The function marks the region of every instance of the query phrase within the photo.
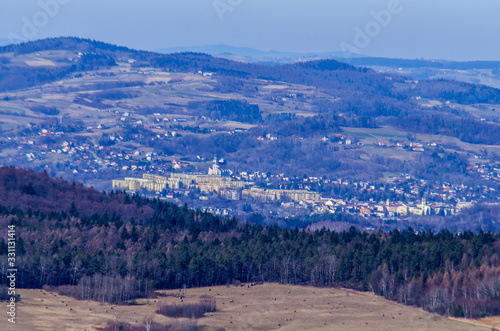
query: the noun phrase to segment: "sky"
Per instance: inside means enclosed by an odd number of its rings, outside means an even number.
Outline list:
[[[151,50],[173,47],[224,44],[240,47],[303,53],[349,51],[371,56],[457,60],[500,60],[500,1],[495,0],[250,0],[13,0],[0,0],[0,39],[16,39],[29,40],[61,36],[74,36],[94,39],[138,49]]]

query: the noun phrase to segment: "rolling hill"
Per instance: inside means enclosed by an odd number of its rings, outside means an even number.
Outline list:
[[[163,175],[180,170],[190,173],[205,173],[215,155],[227,161],[226,167],[238,173],[255,174],[257,187],[275,189],[301,189],[315,191],[327,198],[337,198],[356,203],[353,214],[360,215],[360,203],[384,203],[388,200],[414,207],[424,199],[435,207],[434,218],[417,218],[394,223],[368,220],[369,226],[405,227],[410,223],[422,228],[442,229],[455,221],[475,229],[497,229],[496,216],[465,221],[455,215],[452,221],[438,217],[451,212],[437,211],[478,204],[490,215],[484,204],[498,203],[500,151],[500,90],[491,87],[442,79],[417,81],[413,77],[385,73],[333,60],[319,60],[270,66],[237,62],[199,53],[181,53],[165,54],[135,50],[92,40],[73,38],[53,38],[0,47],[0,162],[6,165],[24,166],[102,189],[111,189],[111,179],[142,176],[145,172]],[[231,202],[219,195],[211,195],[209,204],[199,199],[196,192],[178,191],[173,193],[177,203],[203,208],[216,206],[250,218],[248,202]],[[320,212],[291,203],[289,208],[251,201],[255,212],[269,216],[272,222],[283,224],[296,217],[308,217]]]

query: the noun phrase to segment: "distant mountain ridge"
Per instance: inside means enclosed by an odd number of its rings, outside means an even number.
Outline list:
[[[400,68],[398,67],[407,68],[431,68],[442,69],[459,70],[482,69],[500,69],[500,61],[449,61],[445,60],[405,59],[374,57],[359,57],[357,58],[350,58],[348,62],[352,65],[361,66],[378,66]]]
[[[252,57],[275,58],[296,58],[298,59],[303,58],[326,57],[337,57],[341,58],[350,57],[358,57],[361,56],[353,53],[335,52],[329,52],[325,53],[319,52],[312,52],[304,53],[280,51],[273,50],[265,51],[247,47],[236,47],[223,44],[219,44],[215,45],[191,46],[162,48],[156,51],[163,53],[188,52],[195,52],[204,53],[212,55],[230,55],[228,54]]]
[[[377,66],[399,68],[431,68],[457,70],[482,69],[500,69],[500,61],[454,61],[426,59],[409,59],[378,57],[372,57],[354,53],[346,52],[310,52],[302,53],[271,50],[267,51],[246,47],[238,47],[222,44],[215,45],[193,46],[171,47],[159,49],[156,52],[165,53],[175,53],[188,52],[203,53],[226,58],[242,60],[246,62],[264,62],[287,63],[304,60],[319,59],[336,59],[357,66]]]

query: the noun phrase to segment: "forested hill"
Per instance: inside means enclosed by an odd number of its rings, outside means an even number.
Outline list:
[[[246,96],[254,96],[260,90],[255,86],[256,82],[276,82],[315,87],[336,101],[312,100],[310,106],[319,110],[321,114],[313,118],[312,122],[325,123],[335,122],[338,116],[347,116],[349,120],[346,125],[370,128],[389,125],[409,132],[427,134],[453,136],[467,143],[496,145],[500,144],[498,121],[483,121],[452,105],[500,104],[500,90],[485,86],[446,80],[415,81],[411,78],[396,74],[380,73],[370,69],[354,66],[333,60],[320,60],[290,64],[270,66],[237,62],[199,53],[182,53],[164,54],[136,50],[87,39],[60,37],[0,47],[0,92],[16,91],[74,77],[97,70],[108,70],[121,64],[127,64],[138,71],[142,68],[157,68],[165,72],[176,73],[201,73],[215,74],[216,87],[222,91],[239,91]],[[25,61],[16,61],[21,56],[53,58],[52,67],[40,66],[26,66]],[[16,98],[14,94],[3,98],[7,101]],[[431,104],[418,100],[432,100]],[[61,56],[55,57],[55,52]]]
[[[27,86],[34,80],[40,83],[52,81],[62,78],[66,74],[116,65],[116,60],[135,60],[134,67],[149,66],[181,72],[215,72],[219,75],[244,79],[263,79],[308,85],[331,89],[341,97],[346,92],[352,93],[361,92],[369,95],[386,96],[400,100],[405,100],[417,93],[424,98],[427,92],[432,91],[430,97],[438,96],[444,100],[448,97],[455,98],[460,103],[460,96],[466,92],[472,95],[466,102],[494,102],[500,99],[500,91],[496,89],[487,87],[478,88],[474,85],[448,81],[438,84],[428,83],[424,89],[395,89],[394,84],[404,82],[410,78],[398,75],[378,73],[370,69],[354,66],[334,60],[320,60],[290,64],[270,66],[237,62],[200,53],[181,53],[165,54],[136,50],[93,40],[69,37],[59,37],[27,42],[20,44],[0,47],[0,54],[12,53],[16,55],[48,51],[64,51],[81,52],[85,55],[76,63],[69,63],[51,73],[43,69],[36,69],[30,68],[24,71],[38,72],[36,77],[26,76],[24,84],[15,83],[10,86],[0,86],[0,90],[12,89]],[[16,73],[19,69],[6,67],[0,63],[0,81]],[[22,80],[21,74],[15,77]],[[455,92],[459,93],[459,97],[455,97]]]
[[[342,286],[374,292],[389,299],[444,314],[472,317],[500,314],[500,235],[466,232],[460,234],[405,231],[362,233],[353,229],[340,233],[323,230],[312,232],[244,224],[157,201],[117,194],[104,194],[75,184],[49,178],[46,174],[35,174],[22,169],[0,168],[0,187],[2,206],[0,210],[0,259],[7,262],[7,225],[16,225],[17,287],[39,288],[45,285],[62,286],[59,291],[88,299],[119,303],[143,295],[156,288],[173,288],[224,284],[236,281],[250,282],[269,281],[290,284],[309,284],[317,286]],[[0,268],[1,278],[5,285],[6,268]]]
[[[68,182],[60,178],[52,179],[45,172],[35,173],[25,169],[6,167],[0,167],[0,204],[4,214],[17,213],[42,214],[51,219],[76,219],[91,226],[95,224],[110,226],[112,224],[119,227],[129,223],[160,226],[173,231],[181,231],[188,228],[194,231],[217,230],[227,231],[233,229],[236,225],[236,221],[219,218],[210,214],[179,207],[174,204],[151,200],[137,196],[130,196],[120,192],[107,194],[79,184]]]
[[[219,75],[247,79],[265,79],[332,88],[339,88],[352,91],[363,90],[374,92],[382,87],[388,89],[390,84],[384,79],[385,75],[379,74],[367,69],[354,67],[350,65],[333,60],[324,60],[285,65],[269,66],[236,62],[200,53],[183,53],[163,54],[151,52],[134,50],[128,48],[86,39],[74,38],[51,38],[14,45],[0,47],[0,54],[12,53],[16,55],[47,51],[68,51],[85,53],[78,63],[68,63],[66,67],[68,73],[88,70],[92,68],[117,65],[113,60],[135,60],[134,66],[138,67],[145,66],[166,69],[173,72],[196,72],[200,70],[204,72],[215,72]],[[48,80],[60,79],[61,77],[49,78]],[[7,70],[4,74],[12,74]],[[41,70],[30,68],[31,71]]]

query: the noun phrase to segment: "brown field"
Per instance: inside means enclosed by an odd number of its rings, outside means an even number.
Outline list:
[[[209,331],[221,327],[227,330],[409,330],[490,330],[500,322],[499,318],[492,318],[475,321],[451,319],[428,313],[422,310],[393,303],[372,294],[342,289],[333,289],[272,284],[232,287],[223,286],[207,288],[187,289],[183,303],[195,303],[201,295],[211,295],[216,297],[218,311],[198,320],[199,329]],[[94,330],[105,325],[109,322],[120,322],[141,325],[146,315],[153,314],[159,301],[180,304],[180,290],[159,291],[156,299],[138,300],[138,305],[130,306],[117,306],[89,301],[81,301],[58,295],[54,292],[38,290],[20,290],[22,301],[18,306],[16,325],[2,323],[2,330]],[[174,320],[160,315],[154,315],[154,321],[166,325]]]

